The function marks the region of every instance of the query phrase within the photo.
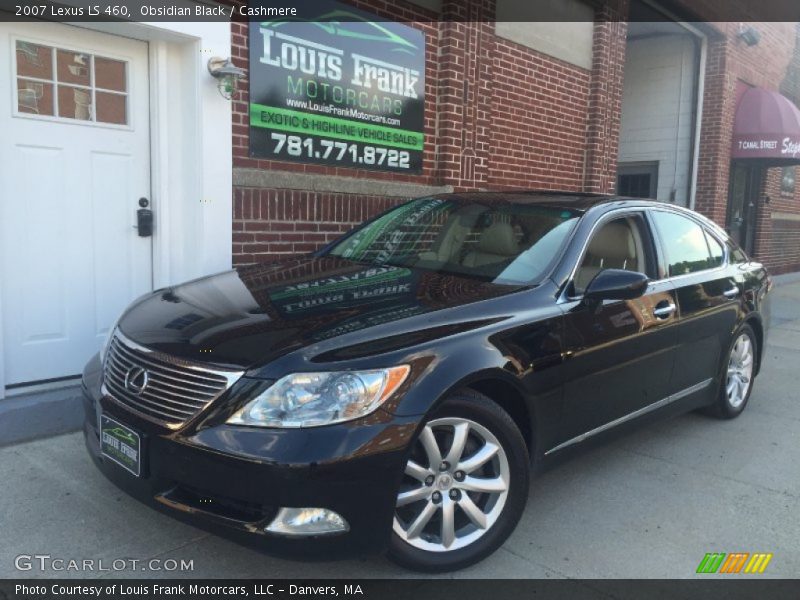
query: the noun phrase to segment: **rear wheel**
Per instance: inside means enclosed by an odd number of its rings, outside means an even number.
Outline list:
[[[529,465],[526,445],[518,427],[507,413],[489,398],[475,393],[461,393],[448,398],[423,427],[413,445],[397,498],[389,556],[403,566],[421,571],[443,571],[463,568],[488,556],[502,544],[514,529],[524,508],[528,493]]]
[[[716,404],[712,407],[714,415],[726,419],[734,418],[742,413],[749,399],[753,385],[758,348],[755,335],[750,325],[743,325],[735,335],[727,356],[721,375],[720,393]]]

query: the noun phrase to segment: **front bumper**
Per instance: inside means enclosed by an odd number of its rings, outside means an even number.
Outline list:
[[[391,531],[396,492],[402,475],[408,444],[418,424],[418,417],[371,416],[359,421],[311,429],[259,429],[220,425],[184,431],[172,431],[137,417],[100,394],[101,370],[97,356],[87,366],[83,374],[84,436],[89,454],[106,477],[130,495],[163,512],[223,536],[282,556],[336,558],[380,552],[387,545]],[[326,508],[339,514],[350,524],[348,532],[312,537],[284,537],[263,531],[281,507],[303,507]],[[142,438],[142,476],[138,478],[101,455],[98,427],[100,411],[139,432]]]

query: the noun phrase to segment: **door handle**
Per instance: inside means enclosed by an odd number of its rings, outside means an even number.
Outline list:
[[[661,319],[666,319],[676,311],[676,305],[671,302],[664,305],[659,305],[653,310],[653,314],[656,318]]]
[[[729,299],[733,299],[737,297],[740,291],[738,287],[739,286],[734,285],[731,289],[725,290],[723,293],[724,296]]]

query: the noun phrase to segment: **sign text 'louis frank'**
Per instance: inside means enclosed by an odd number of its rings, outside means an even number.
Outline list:
[[[250,153],[253,157],[379,170],[419,172],[422,165],[425,82],[425,39],[422,32],[405,24],[373,21],[374,17],[348,6],[322,0],[314,20],[266,21],[250,26]]]
[[[342,81],[344,53],[338,49],[284,34],[262,27],[260,31],[263,37],[263,54],[259,62],[292,71],[297,71],[333,81]],[[415,99],[419,97],[417,86],[420,81],[420,71],[354,53],[351,55],[353,76],[350,81],[351,85]],[[278,43],[273,46],[273,40]]]

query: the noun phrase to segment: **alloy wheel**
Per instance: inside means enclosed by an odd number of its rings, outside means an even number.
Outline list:
[[[747,397],[751,385],[754,365],[754,353],[752,340],[747,333],[741,333],[736,340],[731,351],[727,372],[726,387],[726,393],[728,402],[732,408],[737,408],[743,404]]]
[[[465,418],[439,418],[426,424],[415,444],[408,462],[397,499],[393,528],[396,534],[411,546],[432,552],[446,552],[466,547],[482,537],[495,523],[501,515],[508,496],[510,471],[506,453],[497,438],[488,429],[476,422]]]

